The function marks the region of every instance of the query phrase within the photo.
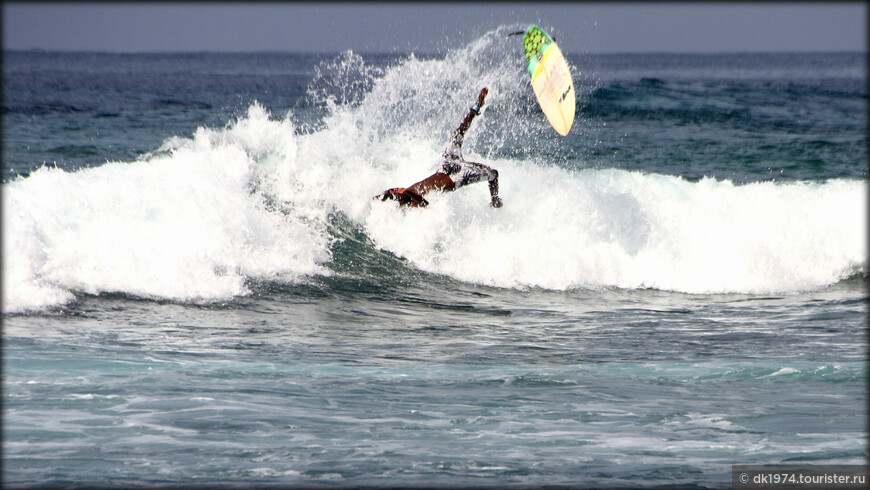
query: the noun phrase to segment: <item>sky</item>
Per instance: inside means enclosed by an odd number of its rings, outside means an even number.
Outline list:
[[[545,2],[359,3],[226,3],[112,2],[90,3],[66,2],[3,2],[2,48],[13,50],[39,49],[69,51],[144,52],[240,52],[263,51],[298,52],[393,52],[438,53],[465,45],[498,26],[524,27],[535,22],[556,38],[563,51],[583,53],[668,52],[867,51],[867,6],[865,2],[801,2],[671,3],[659,2],[549,3]]]

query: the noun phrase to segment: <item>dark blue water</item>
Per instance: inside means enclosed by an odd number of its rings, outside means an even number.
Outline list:
[[[539,113],[517,46],[497,31],[444,55],[152,54],[3,53],[3,485],[131,485],[217,483],[346,486],[430,485],[730,486],[732,464],[867,464],[866,82],[864,54],[570,55],[578,97],[574,129],[561,139]],[[484,184],[433,199],[429,209],[404,211],[369,198],[387,187],[409,184],[435,171],[442,148],[482,85],[491,88],[484,112],[469,131],[464,154],[499,169],[504,209],[490,209]]]

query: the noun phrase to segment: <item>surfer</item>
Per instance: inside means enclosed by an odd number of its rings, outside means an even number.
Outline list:
[[[452,139],[445,149],[439,169],[431,176],[406,188],[391,188],[373,198],[383,201],[389,199],[396,200],[402,205],[408,205],[413,207],[426,206],[430,203],[422,196],[433,190],[445,192],[455,190],[463,186],[484,180],[488,180],[491,199],[491,206],[498,208],[502,207],[502,202],[498,195],[498,171],[486,165],[464,160],[461,151],[464,136],[475,116],[480,115],[480,109],[489,90],[485,86],[479,94],[476,104],[472,106],[468,114],[453,133]]]

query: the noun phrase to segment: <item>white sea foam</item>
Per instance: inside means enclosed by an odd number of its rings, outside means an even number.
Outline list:
[[[434,172],[447,139],[482,85],[491,88],[486,106],[506,115],[528,88],[523,71],[491,54],[495,34],[476,40],[461,56],[450,54],[443,60],[422,60],[411,57],[374,78],[358,56],[347,52],[335,62],[369,81],[364,94],[335,96],[329,83],[319,94],[331,109],[319,130],[300,135],[288,119],[273,118],[259,104],[225,129],[199,128],[192,137],[172,137],[160,150],[133,163],[114,162],[73,173],[46,167],[4,186],[3,311],[39,310],[68,302],[78,293],[120,292],[143,297],[191,301],[224,300],[247,293],[246,278],[294,281],[309,275],[329,274],[331,236],[327,225],[330,214],[341,213],[366,232],[377,246],[403,257],[418,268],[469,282],[509,288],[539,287],[558,290],[587,287],[655,288],[694,293],[796,291],[830,285],[866,267],[866,183],[859,181],[736,184],[710,178],[695,183],[671,176],[612,170],[569,171],[546,162],[486,157],[507,138],[535,138],[539,128],[518,129],[494,116],[478,118],[465,143],[465,158],[486,162],[499,170],[504,209],[490,209],[486,184],[476,184],[453,194],[432,197],[429,209],[401,210],[393,203],[371,202],[371,196],[391,186],[406,186]]]
[[[500,171],[504,209],[486,209],[486,187],[436,200],[426,211],[397,212],[393,209],[374,208],[366,223],[373,237],[381,246],[407,258],[423,269],[467,281],[503,287],[537,287],[556,289],[591,287],[652,288],[697,293],[797,291],[821,287],[850,276],[866,265],[866,186],[862,182],[837,180],[824,183],[758,183],[741,186],[708,178],[694,184],[676,177],[611,170],[588,170],[573,172],[506,161],[493,162]]]
[[[328,273],[320,264],[329,260],[329,237],[320,226],[309,224],[308,209],[286,214],[268,210],[261,192],[252,192],[252,187],[273,158],[286,158],[287,140],[293,141],[293,129],[285,122],[269,121],[261,107],[254,106],[247,117],[228,130],[215,131],[202,129],[172,150],[135,163],[108,163],[99,167],[70,173],[45,167],[25,178],[6,185],[4,191],[4,312],[39,309],[71,300],[73,290],[89,293],[120,292],[146,297],[186,300],[220,300],[246,293],[245,278],[277,277],[292,280],[302,275]],[[260,149],[268,149],[261,166],[254,165]],[[249,134],[252,124],[259,130]]]

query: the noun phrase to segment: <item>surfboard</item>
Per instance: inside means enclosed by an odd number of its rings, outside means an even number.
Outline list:
[[[523,38],[525,55],[533,89],[542,110],[550,123],[557,132],[563,136],[567,135],[572,126],[575,114],[575,93],[569,67],[563,55],[553,39],[537,25],[531,25],[525,32]]]

